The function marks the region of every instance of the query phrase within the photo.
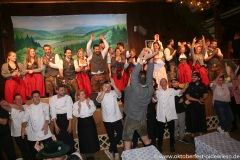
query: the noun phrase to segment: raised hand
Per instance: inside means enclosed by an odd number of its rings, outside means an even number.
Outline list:
[[[194,37],[193,42],[196,42],[196,37]]]
[[[90,37],[91,40],[94,40],[95,37],[93,33],[92,33]]]
[[[99,39],[103,40],[104,38],[104,37],[101,33],[99,36]]]
[[[115,82],[114,82],[113,78],[110,78],[110,82],[111,86],[115,86]]]

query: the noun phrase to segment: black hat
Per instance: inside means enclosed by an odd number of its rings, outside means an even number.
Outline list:
[[[178,78],[173,78],[172,77],[171,82],[173,81],[175,81],[179,82]]]
[[[48,143],[47,143],[45,147],[38,152],[36,156],[37,159],[54,158],[64,156],[62,155],[66,155],[66,154],[70,149],[70,147],[66,144],[65,144],[61,141],[52,141]]]
[[[198,72],[194,72],[193,71],[192,76],[198,76],[196,77],[201,78],[200,75],[200,73]]]

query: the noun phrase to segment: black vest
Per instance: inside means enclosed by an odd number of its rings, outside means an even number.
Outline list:
[[[46,65],[45,76],[46,77],[50,77],[51,76],[56,77],[58,75],[59,71],[58,69],[52,68],[48,65]],[[45,56],[48,60],[50,62],[55,64],[55,54],[50,54],[50,56],[49,57]]]
[[[102,72],[106,71],[107,65],[107,55],[103,58],[101,53],[99,54],[97,54],[93,53],[92,58],[90,61],[91,71],[92,72],[98,72],[98,71]]]
[[[208,62],[207,60],[207,67],[214,67],[221,66],[221,62],[219,57],[215,54]],[[207,52],[208,56],[211,56],[213,54],[214,50],[211,48],[209,48]]]
[[[69,61],[64,58],[63,63],[63,74],[65,79],[70,80],[74,79],[76,76],[74,64],[74,60],[72,59],[69,60]]]

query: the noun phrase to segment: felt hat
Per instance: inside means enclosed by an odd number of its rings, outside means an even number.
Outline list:
[[[61,141],[52,141],[48,143],[47,143],[44,148],[39,151],[36,156],[38,160],[39,159],[52,158],[60,157],[64,155],[66,155],[66,154],[70,149],[70,147],[66,144],[65,144]]]

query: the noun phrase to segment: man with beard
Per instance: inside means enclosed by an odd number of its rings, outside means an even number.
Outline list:
[[[56,88],[56,78],[59,73],[59,66],[61,63],[61,59],[60,59],[58,54],[55,54],[51,52],[51,46],[47,44],[46,43],[43,47],[43,51],[45,52],[45,56],[44,56],[42,61],[46,68],[45,71],[45,79],[46,93],[50,94],[49,95],[49,97],[53,96],[54,93]]]
[[[57,88],[57,94],[50,98],[49,103],[50,105],[51,117],[54,123],[54,132],[58,140],[62,141],[70,146],[70,150],[69,153],[72,153],[74,150],[74,142],[73,137],[71,119],[72,121],[72,110],[73,104],[72,100],[70,96],[65,94],[65,85],[59,85]]]
[[[221,62],[223,58],[223,55],[220,49],[221,48],[217,48],[217,39],[213,39],[211,42],[210,46],[207,51],[207,56],[206,54],[205,61],[207,62],[208,74],[210,81],[214,81],[216,78],[220,73],[222,69],[222,62]]]
[[[103,35],[99,35],[99,40],[100,38],[103,42],[105,47],[101,52],[100,46],[97,44],[96,43],[93,47],[93,54],[90,48],[91,44],[94,39],[95,38],[93,34],[91,34],[90,40],[87,44],[87,48],[88,60],[90,61],[91,75],[91,84],[93,92],[97,93],[100,92],[100,89],[102,85],[106,80],[107,74],[106,75],[107,65],[107,55],[109,46],[107,42],[104,38]]]
[[[148,136],[147,130],[147,126],[146,117],[148,104],[150,103],[154,90],[152,83],[153,69],[153,59],[152,57],[156,54],[150,54],[150,50],[151,49],[145,48],[143,52],[139,55],[139,62],[135,67],[132,73],[131,80],[131,85],[125,88],[124,93],[125,91],[125,98],[124,111],[126,115],[124,122],[123,138],[124,144],[124,150],[130,150],[134,131],[137,131],[141,138],[146,147],[147,146],[151,145],[151,141]],[[144,72],[140,72],[142,68],[143,64],[147,59],[150,59],[148,63],[148,68],[146,76]],[[145,51],[147,55],[143,57]]]
[[[198,72],[194,72],[192,75],[192,82],[190,83],[188,88],[186,92],[185,91],[187,100],[186,102],[187,106],[186,111],[186,118],[187,126],[186,124],[187,130],[188,132],[192,133],[192,138],[193,138],[198,135],[202,135],[202,132],[206,132],[207,130],[206,116],[205,107],[204,101],[208,98],[208,89],[206,85],[205,85],[201,82],[200,73]]]

